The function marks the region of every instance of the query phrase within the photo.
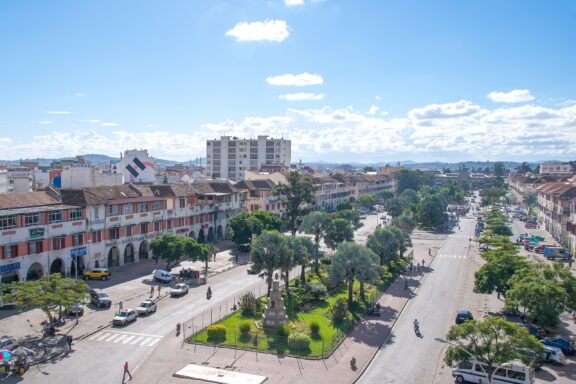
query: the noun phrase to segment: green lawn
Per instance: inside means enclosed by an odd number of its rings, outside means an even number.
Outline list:
[[[359,300],[359,282],[354,282],[354,289],[355,305],[346,320],[335,326],[328,317],[329,308],[340,298],[347,299],[347,286],[342,286],[332,292],[325,300],[307,305],[309,311],[293,311],[291,299],[284,295],[291,333],[304,333],[310,337],[310,348],[308,352],[289,351],[285,338],[278,338],[273,331],[266,331],[257,327],[256,321],[260,320],[265,307],[265,299],[261,299],[262,304],[255,316],[245,317],[238,311],[217,323],[226,327],[226,339],[217,342],[209,341],[207,328],[186,339],[190,342],[213,344],[244,349],[254,349],[273,352],[280,354],[296,354],[309,357],[320,357],[328,355],[345,335],[357,322],[366,310],[366,304]],[[366,293],[367,301],[386,289],[392,278],[390,277],[376,286],[366,285]],[[239,330],[239,325],[244,321],[249,321],[251,325],[251,331],[249,335],[242,335]],[[314,322],[318,323],[320,327],[319,335],[311,335],[310,324]],[[307,280],[310,283],[320,282],[317,276],[310,274]]]

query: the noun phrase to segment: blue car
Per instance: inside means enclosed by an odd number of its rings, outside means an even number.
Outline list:
[[[575,353],[574,341],[561,337],[557,337],[553,337],[542,340],[541,341],[542,344],[551,346],[556,347],[562,350],[565,355],[571,355]]]
[[[457,315],[455,321],[456,324],[461,324],[469,320],[473,320],[473,316],[471,312],[469,310],[465,309],[460,309],[457,313]]]

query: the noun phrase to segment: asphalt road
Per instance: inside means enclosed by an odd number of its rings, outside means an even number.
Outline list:
[[[477,251],[475,243],[470,244],[469,239],[473,234],[475,223],[474,219],[462,218],[461,223],[461,231],[456,231],[441,242],[437,254],[411,300],[399,317],[388,341],[379,351],[358,383],[432,383],[434,378],[446,345],[434,339],[444,338],[449,328],[454,322],[457,310],[461,308],[468,308],[475,317],[483,317],[482,295],[473,294],[473,273],[478,267],[473,258]],[[416,336],[413,326],[413,319],[418,319],[420,325],[421,337]],[[433,247],[439,243],[430,240],[428,246]],[[419,246],[427,246],[426,241]]]
[[[213,313],[215,318],[223,316],[225,311],[229,311],[239,293],[248,289],[265,292],[263,280],[254,275],[248,275],[246,271],[249,266],[243,265],[209,278],[209,284],[214,292],[212,300],[206,300],[205,287],[192,288],[187,295],[179,298],[164,297],[158,303],[157,313],[142,317],[127,326],[119,327],[106,327],[74,343],[73,351],[67,356],[53,362],[32,367],[23,378],[23,382],[38,383],[76,383],[80,381],[84,384],[98,383],[120,383],[122,379],[124,362],[128,361],[132,371],[149,359],[153,359],[155,347],[164,337],[175,337],[175,324],[186,322],[183,331],[187,334],[192,333],[193,328],[200,328],[208,324]],[[146,297],[150,286],[145,284],[150,280],[150,276],[140,276],[139,278],[109,287],[108,290],[114,293],[113,299],[115,303],[122,300],[125,308],[134,308]],[[89,317],[81,320],[79,327],[84,329],[78,334],[86,334],[106,324],[112,319],[115,308],[89,311]],[[363,220],[364,226],[355,232],[356,239],[360,242],[365,242],[366,236],[371,233],[380,221],[376,215],[369,215]],[[169,291],[169,286],[162,291],[163,296]]]

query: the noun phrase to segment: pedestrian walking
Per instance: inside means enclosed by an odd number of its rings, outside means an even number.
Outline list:
[[[71,335],[67,335],[66,338],[66,342],[68,346],[68,350],[70,351],[72,346],[73,337]]]
[[[157,289],[158,293],[158,299],[160,297],[161,291],[161,285],[158,285]]]
[[[150,298],[152,298],[154,294],[154,289],[153,284],[150,288]]]
[[[123,308],[123,303],[121,300],[118,304],[119,308],[119,312],[122,312]]]
[[[132,380],[132,376],[129,370],[129,366],[127,360],[124,365],[123,382],[124,383],[127,375],[129,376],[129,380]]]

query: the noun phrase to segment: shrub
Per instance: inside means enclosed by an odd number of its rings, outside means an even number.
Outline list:
[[[295,334],[291,334],[288,338],[288,347],[293,350],[304,351],[310,350],[309,349],[310,343],[310,339],[307,335],[300,333],[293,333]]]
[[[347,303],[346,299],[342,298],[340,298],[331,306],[329,311],[330,317],[333,323],[337,324],[343,321],[347,316],[348,311],[347,307]]]
[[[259,308],[259,301],[251,291],[245,293],[241,295],[238,302],[241,312],[243,316],[254,316]]]
[[[321,284],[311,284],[307,286],[309,292],[311,293],[315,300],[320,300],[326,297],[327,293],[327,289],[325,285]]]
[[[217,325],[211,325],[207,327],[208,340],[217,341],[221,341],[226,339],[226,334],[227,330],[225,326],[220,324],[215,324]]]
[[[279,326],[275,331],[275,333],[276,337],[280,338],[284,338],[288,337],[290,333],[290,329],[288,325],[286,323],[285,325]]]
[[[242,321],[239,326],[239,330],[242,335],[244,335],[248,334],[251,330],[251,325],[250,321]]]
[[[310,328],[311,334],[315,336],[319,335],[320,330],[320,326],[318,322],[314,321],[312,323],[311,321]]]

